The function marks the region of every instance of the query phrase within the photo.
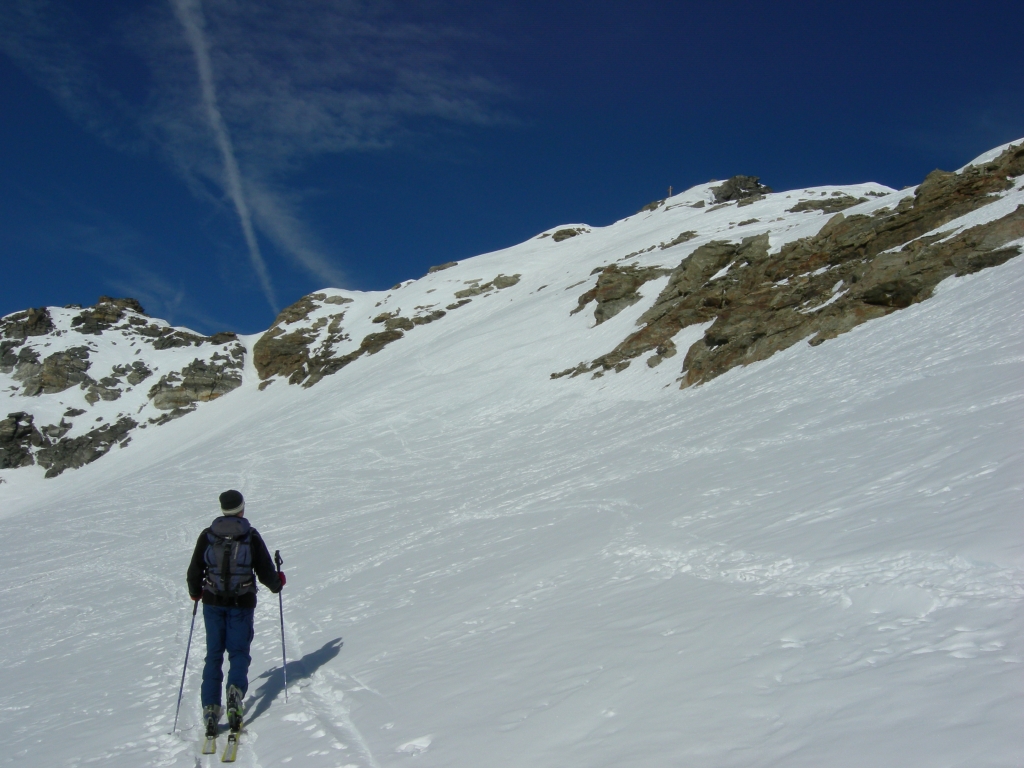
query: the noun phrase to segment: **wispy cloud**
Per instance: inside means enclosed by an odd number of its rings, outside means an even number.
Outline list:
[[[242,180],[229,131],[223,120],[217,101],[217,96],[209,54],[209,50],[203,29],[204,21],[199,0],[172,0],[173,7],[194,55],[205,111],[223,162],[225,189],[235,208],[247,246],[251,264],[258,277],[265,296],[275,314],[279,311],[272,283],[253,228],[249,209],[243,189]]]
[[[121,149],[155,148],[197,196],[222,207],[225,202],[239,221],[252,268],[270,302],[276,303],[264,246],[270,246],[328,284],[344,285],[344,273],[337,259],[326,253],[301,214],[299,174],[326,154],[387,150],[429,134],[442,125],[492,125],[504,119],[494,106],[507,95],[502,89],[464,64],[459,55],[479,41],[466,31],[431,21],[428,10],[388,0],[150,0],[129,16],[98,28],[72,0],[10,0],[0,4],[0,48],[43,84],[78,121]]]

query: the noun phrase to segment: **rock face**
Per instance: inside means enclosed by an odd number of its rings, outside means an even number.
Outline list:
[[[761,184],[758,177],[738,175],[732,177],[711,190],[714,196],[714,202],[718,204],[758,197],[772,192],[771,188]]]
[[[14,314],[0,320],[0,374],[9,375],[7,391],[17,391],[23,409],[0,422],[0,469],[40,464],[51,478],[69,468],[81,467],[105,454],[114,444],[126,445],[131,429],[167,421],[195,409],[197,403],[209,401],[241,385],[245,349],[233,332],[207,337],[148,318],[135,299],[103,297],[93,307],[40,308]],[[117,401],[122,411],[101,410],[101,416],[78,421],[94,406]],[[159,382],[146,390],[136,388],[157,373]],[[127,416],[148,410],[157,412],[153,418]],[[43,419],[59,422],[39,426]],[[25,406],[26,398],[39,406]]]
[[[244,352],[237,346],[228,353],[215,353],[209,361],[196,359],[178,373],[166,374],[148,393],[155,407],[161,410],[195,410],[195,403],[211,401],[239,387],[242,382],[241,370],[244,362]]]
[[[286,377],[290,383],[311,386],[325,376],[335,372],[349,363],[334,355],[337,344],[350,340],[341,325],[346,315],[343,310],[335,310],[327,317],[321,317],[308,326],[300,325],[314,312],[328,305],[343,306],[352,300],[341,297],[331,297],[321,293],[304,297],[281,312],[273,325],[253,346],[253,360],[261,380],[276,376]],[[299,325],[294,330],[288,330],[290,325]]]
[[[479,280],[470,281],[469,287],[465,289],[456,291],[454,296],[459,299],[475,296],[487,293],[493,290],[500,290],[518,284],[521,275],[517,274],[510,276],[499,274],[490,281],[480,284]]]
[[[551,376],[605,375],[628,368],[638,358],[651,369],[676,356],[681,388],[698,384],[803,341],[816,346],[863,323],[928,299],[940,281],[997,265],[1019,254],[1024,227],[1024,161],[1024,148],[1018,146],[958,173],[932,172],[916,190],[899,193],[874,184],[853,185],[834,192],[774,195],[753,176],[737,176],[712,188],[715,205],[707,206],[707,185],[646,207],[647,214],[594,230],[580,224],[548,231],[526,243],[470,261],[441,264],[418,281],[404,281],[388,291],[351,294],[332,288],[305,297],[283,310],[252,348],[261,391],[278,380],[309,387],[353,363],[382,353],[378,374],[388,375],[388,361],[408,349],[423,355],[431,337],[475,345],[477,353],[501,337],[527,355],[530,340],[518,337],[517,322],[531,312],[593,312],[593,325],[575,320],[564,331],[577,336],[604,324],[595,337],[611,339],[609,352]],[[39,465],[49,478],[91,462],[130,442],[134,429],[151,429],[202,408],[243,385],[247,349],[233,332],[204,336],[148,316],[134,299],[103,297],[93,306],[35,308],[0,318],[0,391],[10,402],[0,423],[0,471]],[[637,325],[619,337],[629,307]],[[476,332],[477,319],[489,317],[486,335]],[[426,345],[401,342],[411,334]],[[694,326],[685,344],[678,333]],[[553,247],[574,237],[573,246]]]
[[[119,299],[102,296],[95,306],[86,309],[72,320],[72,327],[84,334],[98,335],[112,327],[123,318],[128,310],[141,315],[146,314],[140,303],[134,299],[129,298]]]
[[[7,418],[0,422],[0,469],[17,468],[34,464],[32,448],[37,448],[43,445],[43,438],[33,423],[33,417],[29,414],[23,412],[9,413]]]
[[[684,387],[704,382],[738,366],[764,359],[806,338],[813,346],[845,332],[859,324],[929,298],[936,285],[949,276],[967,274],[1002,263],[1020,253],[1020,248],[1003,246],[1024,236],[1024,205],[999,219],[958,232],[921,236],[994,201],[993,194],[1014,186],[1010,179],[1024,174],[1024,147],[1011,147],[994,161],[958,173],[934,172],[893,211],[882,209],[873,216],[836,214],[817,235],[786,244],[777,255],[769,255],[768,235],[748,237],[739,243],[713,242],[700,247],[680,263],[652,307],[637,322],[641,327],[604,356],[551,376],[624,370],[634,358],[653,352],[648,364],[655,365],[676,353],[672,337],[689,325],[711,323],[703,338],[687,350],[680,383]],[[599,296],[602,277],[597,286],[580,297],[578,310]]]
[[[352,303],[352,299],[318,293],[305,297],[281,312],[273,325],[253,346],[253,361],[261,380],[261,389],[270,385],[274,377],[285,378],[288,383],[311,387],[324,378],[339,371],[364,355],[374,355],[418,327],[445,318],[447,311],[419,305],[409,317],[399,310],[379,312],[371,319],[372,325],[383,327],[364,335],[358,346],[342,353],[343,345],[352,341],[342,324],[346,318],[346,310],[341,308]],[[470,303],[473,297],[485,295],[517,285],[522,275],[499,274],[490,280],[474,279],[462,282],[466,287],[454,291],[455,302],[445,307],[449,311]],[[454,262],[431,271],[435,273],[456,266]]]
[[[10,414],[0,422],[0,469],[30,466],[37,462],[47,470],[45,477],[55,477],[68,468],[77,468],[93,461],[105,454],[116,444],[126,445],[130,438],[127,433],[138,424],[127,416],[112,424],[106,424],[74,439],[59,439],[71,425],[64,423],[51,427],[44,427],[42,433],[35,427],[33,415],[22,412]]]
[[[826,213],[835,213],[866,201],[867,197],[855,198],[849,195],[837,194],[819,199],[814,199],[804,200],[799,202],[791,208],[786,211],[789,213],[795,213],[809,211],[822,211]]]
[[[107,453],[115,444],[124,447],[132,439],[127,435],[138,423],[129,417],[123,417],[113,424],[105,424],[77,438],[62,440],[46,444],[36,455],[39,464],[47,469],[45,477],[49,478],[56,477],[69,468],[77,468],[96,460]]]
[[[565,240],[587,232],[586,228],[578,227],[573,228],[567,228],[559,229],[551,235],[553,242],[561,242]]]
[[[14,378],[24,382],[24,394],[31,396],[42,394],[55,394],[73,386],[93,382],[86,372],[90,368],[89,355],[90,351],[88,347],[80,346],[61,352],[56,352],[45,358],[41,365],[20,366]]]
[[[600,271],[595,287],[580,296],[578,304],[571,314],[582,311],[590,302],[596,302],[594,313],[596,324],[600,324],[641,299],[638,289],[648,281],[669,274],[670,270],[653,267],[643,268],[611,264]]]

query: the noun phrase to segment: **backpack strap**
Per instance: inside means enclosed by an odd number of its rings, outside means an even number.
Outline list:
[[[232,587],[232,570],[231,566],[238,547],[237,541],[228,539],[230,543],[223,548],[223,558],[221,566],[221,575],[224,585],[224,597],[234,597],[234,593]]]

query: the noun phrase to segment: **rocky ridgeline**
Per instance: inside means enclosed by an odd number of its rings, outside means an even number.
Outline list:
[[[1024,148],[1018,146],[958,173],[932,172],[916,190],[900,193],[872,184],[823,191],[803,190],[812,197],[789,203],[753,176],[738,176],[648,204],[631,220],[594,231],[583,224],[553,228],[507,254],[536,280],[531,292],[510,292],[513,297],[539,294],[558,302],[564,291],[589,283],[569,314],[592,311],[596,327],[643,301],[635,329],[606,354],[551,375],[554,379],[622,371],[640,357],[652,369],[682,352],[681,387],[703,383],[735,367],[762,360],[801,341],[817,345],[863,323],[928,299],[941,280],[998,265],[1021,253],[1013,243],[1024,238],[1024,196],[1014,181],[1024,175]],[[50,478],[69,468],[80,467],[129,442],[133,431],[163,424],[241,386],[246,349],[233,332],[205,337],[148,317],[136,300],[103,298],[94,307],[34,308],[0,319],[0,389],[9,399],[8,418],[0,420],[0,470],[39,464]],[[475,267],[451,261],[430,269],[422,281],[405,281],[384,295],[326,290],[308,295],[282,311],[251,349],[260,391],[278,381],[307,388],[431,324],[448,322],[454,311],[520,284],[522,273],[467,279]],[[694,325],[705,328],[701,339],[684,350],[675,348],[679,332]],[[653,300],[641,290],[654,280],[660,290]],[[620,257],[622,243],[645,246]],[[575,324],[571,333],[589,333]],[[557,292],[553,280],[566,280]]]
[[[785,244],[778,253],[770,253],[768,234],[745,237],[739,242],[713,241],[697,248],[673,269],[612,264],[600,270],[595,285],[580,297],[575,313],[593,304],[595,321],[599,324],[640,300],[639,288],[646,282],[667,275],[669,279],[650,309],[640,316],[637,329],[604,356],[551,375],[555,378],[624,370],[636,358],[648,354],[647,365],[654,367],[678,353],[672,338],[687,326],[711,323],[703,337],[685,351],[680,384],[685,387],[707,381],[737,366],[762,360],[804,339],[815,346],[860,324],[928,299],[938,283],[950,276],[969,274],[1004,262],[1020,253],[1020,248],[1004,246],[1024,236],[1024,205],[988,222],[965,228],[941,229],[962,216],[995,202],[1024,172],[1024,147],[1011,147],[995,160],[954,174],[935,170],[910,196],[904,197],[894,209],[883,208],[870,215],[835,214],[816,235]],[[789,212],[844,209],[864,200],[838,194],[825,200],[795,205]],[[740,177],[741,183],[729,186],[729,196],[746,195],[740,202],[751,199],[752,177]]]
[[[261,380],[260,388],[265,389],[277,376],[308,388],[365,355],[373,355],[417,327],[440,320],[449,312],[470,303],[473,297],[484,295],[516,285],[520,279],[520,274],[508,276],[500,274],[485,283],[479,279],[466,281],[466,287],[454,292],[454,302],[447,304],[444,310],[429,306],[417,306],[411,316],[403,316],[399,311],[379,312],[371,321],[382,329],[364,335],[358,346],[352,347],[350,335],[344,329],[346,306],[354,302],[350,297],[317,293],[304,297],[281,312],[273,325],[253,346],[253,361]],[[431,268],[430,274],[455,266],[454,262]]]
[[[101,297],[95,306],[29,309],[0,319],[0,371],[7,395],[21,407],[0,421],[0,469],[40,464],[49,478],[95,460],[117,445],[127,445],[132,429],[161,424],[195,410],[197,403],[213,400],[241,385],[245,348],[232,332],[206,337],[149,318],[136,300]]]

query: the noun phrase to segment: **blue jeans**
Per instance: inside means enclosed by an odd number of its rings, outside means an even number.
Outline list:
[[[228,686],[235,685],[244,695],[248,686],[247,674],[251,659],[249,651],[254,634],[254,608],[221,607],[204,604],[203,609],[207,647],[201,692],[202,707],[221,704],[223,675],[222,669],[224,652],[227,651],[229,659]]]

